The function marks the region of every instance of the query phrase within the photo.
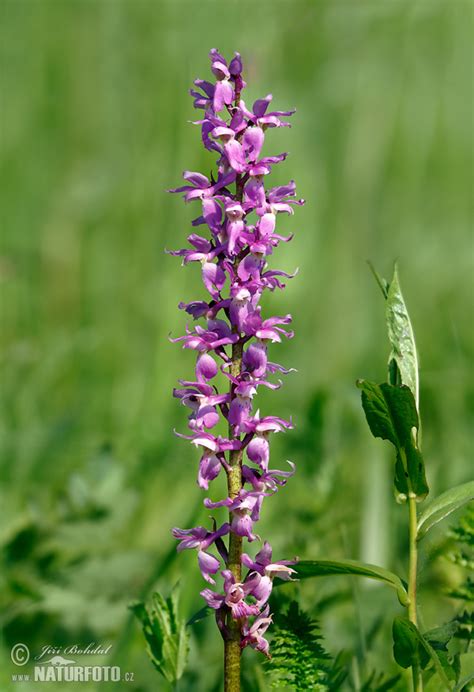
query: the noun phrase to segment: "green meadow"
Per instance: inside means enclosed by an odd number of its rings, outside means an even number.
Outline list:
[[[366,262],[390,280],[395,260],[415,331],[420,359],[423,449],[432,496],[472,478],[474,286],[472,123],[473,119],[473,5],[465,0],[273,0],[229,2],[178,0],[1,0],[1,235],[0,239],[1,377],[0,493],[2,547],[0,689],[24,692],[40,685],[12,682],[12,674],[31,672],[33,666],[16,667],[9,652],[18,641],[28,645],[32,659],[45,647],[100,645],[110,651],[86,660],[134,673],[134,682],[114,683],[113,689],[146,692],[170,689],[148,661],[140,628],[126,606],[158,589],[166,595],[180,581],[182,615],[190,618],[203,604],[198,592],[205,586],[191,550],[177,555],[170,529],[209,521],[196,480],[198,454],[172,431],[187,432],[187,412],[171,394],[179,378],[192,379],[194,355],[168,339],[183,335],[188,317],[176,305],[204,297],[198,264],[185,267],[163,250],[183,247],[199,208],[165,191],[180,184],[183,169],[210,173],[214,157],[203,149],[188,89],[196,77],[209,78],[208,49],[216,47],[229,58],[238,49],[244,60],[248,102],[272,92],[276,109],[298,108],[290,127],[267,131],[264,155],[291,152],[286,162],[274,168],[270,181],[277,186],[293,178],[306,202],[291,218],[279,218],[279,232],[296,236],[271,257],[272,267],[299,272],[284,290],[265,298],[266,315],[293,313],[295,338],[270,347],[270,359],[296,369],[278,391],[264,391],[257,399],[262,414],[292,417],[296,428],[273,438],[271,468],[284,468],[288,458],[297,464],[297,475],[264,508],[258,532],[272,543],[276,559],[296,555],[304,559],[357,558],[406,575],[406,511],[393,498],[393,456],[389,445],[370,437],[355,383],[358,377],[384,382],[389,352],[382,295]],[[391,621],[402,610],[392,589],[343,576],[310,580],[283,587],[320,621],[325,647],[333,656],[344,648],[352,669],[343,689],[359,689],[371,670],[397,672],[391,653]],[[419,596],[427,630],[456,614],[460,604],[445,594],[466,577],[448,558],[451,540],[446,530],[460,515],[454,514],[422,544]],[[191,626],[191,658],[179,691],[217,692],[221,689],[222,645],[212,617]],[[262,657],[250,649],[244,653],[244,692],[269,691]],[[63,684],[60,689],[102,690],[110,684]],[[224,478],[213,489],[214,501],[225,496]]]

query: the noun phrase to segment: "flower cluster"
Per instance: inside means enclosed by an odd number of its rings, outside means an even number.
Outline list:
[[[253,409],[253,400],[260,386],[277,389],[282,383],[269,380],[272,375],[289,373],[284,367],[268,360],[268,345],[294,335],[284,327],[291,322],[291,315],[262,318],[260,302],[263,291],[284,288],[283,279],[294,275],[268,268],[267,258],[280,243],[292,240],[275,232],[277,217],[280,213],[293,214],[293,206],[304,202],[295,198],[295,182],[267,189],[264,182],[273,166],[285,160],[287,155],[261,156],[267,129],[290,126],[286,119],[295,111],[269,111],[272,95],[256,100],[250,111],[241,96],[245,83],[242,78],[242,62],[238,52],[229,64],[214,48],[210,53],[214,83],[197,79],[191,92],[195,108],[203,110],[203,117],[195,123],[200,126],[203,144],[206,149],[217,154],[217,172],[209,178],[198,172],[186,171],[183,175],[186,184],[170,191],[184,194],[185,201],[200,200],[200,214],[191,224],[206,229],[204,234],[191,233],[188,238],[190,247],[169,253],[183,258],[183,264],[201,262],[203,285],[209,295],[207,299],[178,305],[197,322],[185,335],[171,340],[196,351],[195,380],[182,380],[173,395],[190,409],[189,421],[190,435],[181,435],[201,451],[197,482],[205,491],[221,471],[228,476],[228,497],[218,501],[204,500],[205,508],[227,507],[230,519],[219,528],[174,529],[173,534],[180,542],[177,550],[196,549],[203,579],[215,586],[214,576],[220,572],[224,580],[220,593],[207,588],[200,593],[214,611],[224,639],[229,634],[229,623],[238,623],[241,647],[249,645],[268,655],[268,643],[263,636],[271,621],[268,604],[273,578],[289,579],[295,571],[290,566],[294,561],[272,561],[272,549],[266,541],[254,559],[238,548],[238,565],[231,541],[246,539],[251,542],[259,539],[254,527],[259,518],[263,500],[285,485],[295,469],[290,461],[288,471],[270,469],[269,435],[292,427],[292,423],[275,416],[263,416]],[[229,380],[225,392],[220,393],[213,379]],[[214,433],[220,422],[225,422],[228,430],[225,437]],[[242,578],[242,568],[249,570]]]

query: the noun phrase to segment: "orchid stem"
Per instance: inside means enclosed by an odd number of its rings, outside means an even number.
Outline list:
[[[225,640],[224,651],[224,686],[225,692],[240,692],[241,648],[240,644],[241,638],[240,623],[232,618],[229,612],[228,617],[228,633]],[[232,450],[229,455],[228,490],[229,497],[233,499],[238,495],[242,487],[242,450]],[[242,537],[230,531],[229,538],[229,555],[228,568],[234,576],[236,582],[241,582]],[[231,376],[236,377],[241,373],[242,363],[243,345],[240,340],[232,346]],[[235,385],[231,385],[231,399],[235,396],[233,390]],[[232,439],[232,430],[230,425],[229,436]],[[231,523],[232,516],[228,519]]]

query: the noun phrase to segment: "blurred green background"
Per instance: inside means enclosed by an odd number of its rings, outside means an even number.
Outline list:
[[[48,644],[113,644],[109,658],[136,677],[122,689],[141,691],[168,689],[147,660],[139,627],[130,620],[126,604],[158,587],[165,592],[180,578],[183,614],[190,616],[201,604],[198,592],[204,586],[191,553],[175,557],[170,527],[206,521],[196,480],[197,455],[171,432],[186,429],[186,414],[170,393],[178,378],[193,375],[193,355],[167,340],[184,332],[185,318],[176,303],[202,297],[198,267],[183,268],[162,250],[181,247],[197,211],[164,191],[179,184],[183,169],[210,171],[213,157],[203,151],[188,89],[195,77],[209,78],[208,49],[216,46],[229,58],[238,49],[244,57],[248,102],[272,91],[276,108],[298,107],[291,128],[267,133],[267,152],[290,151],[288,161],[273,170],[272,185],[294,178],[307,204],[278,227],[296,237],[273,257],[274,267],[301,271],[285,290],[266,299],[267,314],[293,313],[296,338],[271,350],[272,358],[299,371],[287,378],[283,390],[258,395],[262,413],[294,417],[296,429],[273,440],[272,467],[282,468],[287,457],[298,464],[297,476],[265,506],[259,533],[273,543],[276,557],[361,558],[406,573],[406,510],[393,502],[391,450],[369,436],[354,383],[359,376],[384,381],[388,353],[382,297],[365,263],[369,258],[388,279],[398,258],[403,289],[414,325],[421,361],[423,444],[432,495],[472,477],[473,346],[472,135],[472,3],[461,0],[282,1],[2,0],[1,75],[2,116],[1,161],[2,232],[0,257],[2,340],[1,506],[3,646],[0,687],[8,691],[15,668],[9,657],[11,645],[23,641],[35,652]],[[321,621],[327,649],[360,652],[361,637],[376,629],[368,648],[367,665],[391,670],[390,621],[401,610],[392,592],[340,578],[290,587]],[[423,548],[420,593],[426,627],[433,627],[457,608],[442,592],[462,578],[439,554],[442,532]],[[211,620],[193,627],[190,667],[181,689],[219,690],[222,646]],[[245,664],[254,679],[244,689],[265,689],[254,652],[245,652]],[[213,489],[214,500],[223,497],[223,486]]]

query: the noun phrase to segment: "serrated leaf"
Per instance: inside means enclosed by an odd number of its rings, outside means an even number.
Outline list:
[[[451,513],[459,508],[464,504],[474,499],[474,481],[470,481],[450,489],[440,495],[431,502],[424,510],[418,520],[417,540],[422,539],[432,527],[441,521]]]
[[[213,611],[209,606],[204,606],[191,617],[187,622],[187,626],[190,626],[208,617]]]
[[[142,625],[143,632],[147,643],[147,651],[154,666],[171,684],[175,684],[183,674],[186,665],[189,646],[189,637],[184,620],[180,619],[178,613],[178,590],[176,586],[171,595],[166,599],[158,592],[153,593],[151,608],[142,603],[131,604],[130,608]]]
[[[424,633],[424,638],[432,645],[434,649],[447,650],[447,645],[455,634],[457,626],[456,621],[452,621],[432,629]]]
[[[406,305],[400,287],[397,265],[395,264],[393,278],[388,287],[386,298],[386,320],[391,350],[388,363],[390,372],[392,362],[395,362],[400,378],[399,384],[407,385],[412,392],[415,400],[416,410],[419,408],[418,398],[419,394],[418,361],[416,347],[413,330]]]
[[[286,612],[280,608],[275,611],[271,647],[272,658],[268,661],[266,665],[271,677],[271,686],[280,689],[291,689],[297,692],[304,692],[309,689],[314,690],[327,691],[334,688],[336,681],[343,679],[342,672],[337,664],[331,664],[331,657],[324,649],[318,623],[309,614],[302,611],[296,601],[291,601]]]
[[[411,389],[405,385],[397,386],[386,383],[378,384],[364,380],[358,380],[357,385],[361,390],[362,404],[370,430],[374,436],[390,441],[396,449],[395,478],[395,486],[398,492],[407,495],[412,492],[420,499],[424,498],[429,491],[425,476],[425,471],[423,458],[417,446],[417,435],[419,427],[419,420],[416,405]]]
[[[329,560],[318,560],[314,561],[300,561],[294,567],[300,580],[312,577],[343,575],[349,575],[362,576],[380,581],[395,589],[401,605],[408,606],[408,595],[402,580],[395,574],[383,568],[374,565],[352,560],[341,560],[337,561]],[[275,586],[279,583],[275,581]]]
[[[404,618],[399,616],[394,619],[392,630],[393,638],[393,653],[395,660],[401,667],[406,668],[418,665],[425,668],[431,660],[436,671],[440,679],[447,690],[452,689],[443,667],[437,654],[431,645],[419,631],[415,624]]]

